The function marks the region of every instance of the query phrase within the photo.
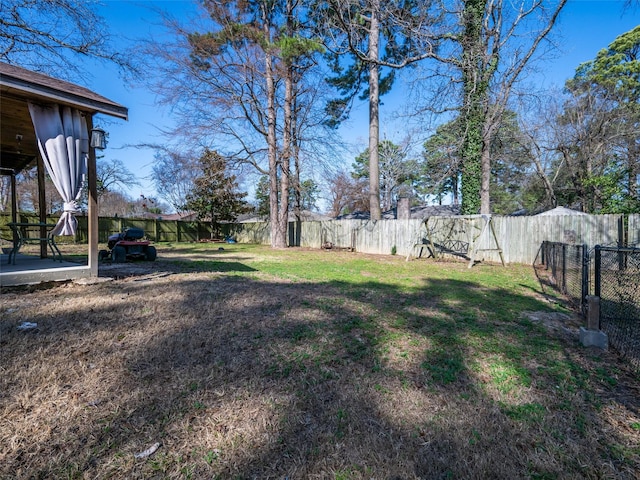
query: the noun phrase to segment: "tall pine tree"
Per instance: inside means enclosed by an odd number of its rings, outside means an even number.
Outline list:
[[[397,70],[434,55],[438,38],[434,26],[437,22],[431,15],[432,0],[322,0],[315,3],[314,10],[315,21],[326,40],[329,62],[335,75],[327,81],[339,91],[340,97],[328,103],[327,108],[331,124],[336,126],[347,118],[354,98],[368,99],[369,107],[369,204],[370,218],[378,221],[381,217],[379,171],[379,113],[380,97],[391,90]]]

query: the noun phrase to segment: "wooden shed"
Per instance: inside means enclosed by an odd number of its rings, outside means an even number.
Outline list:
[[[43,224],[41,236],[39,257],[2,255],[0,263],[0,286],[9,286],[98,276],[98,231],[95,145],[92,136],[94,114],[104,114],[124,120],[128,120],[128,109],[84,87],[12,65],[0,63],[0,174],[11,177],[11,220],[13,224],[20,223],[17,216],[16,175],[23,170],[38,165],[39,223]],[[51,143],[59,142],[54,147],[59,150],[67,145],[74,150],[74,134],[77,148],[75,155],[82,163],[88,191],[88,220],[89,236],[87,265],[80,265],[63,261],[57,261],[49,255],[45,227],[47,220],[45,208],[45,169],[51,174]],[[39,111],[60,123],[60,133],[36,117]],[[65,215],[74,220],[71,208],[67,214],[66,206],[75,200],[64,199],[65,203]],[[62,169],[74,170],[76,165],[65,165],[63,159]],[[16,232],[12,241],[16,246]],[[73,128],[68,127],[67,122],[73,123]],[[54,181],[59,192],[62,188]]]

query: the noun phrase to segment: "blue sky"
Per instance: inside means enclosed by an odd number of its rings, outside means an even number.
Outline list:
[[[100,67],[87,86],[98,93],[129,108],[129,121],[99,122],[109,131],[110,137],[108,148],[103,152],[106,160],[120,159],[139,179],[142,186],[134,186],[125,192],[134,197],[155,195],[149,176],[153,162],[153,151],[126,146],[144,143],[162,143],[162,138],[158,129],[171,124],[170,111],[154,105],[155,97],[143,88],[134,88],[126,86],[115,69]],[[545,64],[538,81],[546,86],[561,85],[572,76],[576,68],[580,63],[593,59],[599,50],[609,45],[616,37],[640,24],[640,8],[623,12],[623,0],[569,0],[556,27],[556,34],[561,36],[561,50],[555,59]],[[146,37],[159,35],[162,31],[157,27],[158,19],[149,7],[158,6],[178,16],[187,16],[195,10],[193,2],[182,0],[107,0],[100,11],[108,23],[112,36],[126,44],[126,39]],[[339,130],[346,141],[357,144],[360,151],[367,146],[367,109],[364,104],[356,108],[350,127]],[[381,131],[386,133],[390,140],[402,140],[394,137],[394,132],[385,130],[385,123],[390,125],[393,117],[393,102],[386,101],[381,110]],[[354,158],[346,158],[345,165],[350,165]]]

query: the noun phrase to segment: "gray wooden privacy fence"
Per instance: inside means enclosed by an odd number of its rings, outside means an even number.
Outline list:
[[[482,235],[485,220],[481,216],[430,217],[427,222],[418,219],[402,220],[338,220],[289,223],[289,245],[313,248],[327,246],[374,254],[418,255],[415,244],[432,242],[461,256],[468,255],[475,245],[479,250],[478,259],[494,262],[500,261],[495,240],[487,228]],[[535,260],[543,241],[585,245],[592,249],[595,245],[612,246],[626,238],[629,244],[640,245],[640,215],[627,215],[529,216],[517,217],[492,216],[491,220],[498,244],[507,263],[519,263],[530,264]],[[100,217],[99,222],[99,243],[106,243],[108,236],[129,227],[142,228],[149,239],[156,242],[193,242],[210,238],[210,227],[207,223],[196,222]],[[268,222],[226,224],[223,229],[225,235],[231,235],[240,243],[270,244],[270,227]],[[76,238],[68,241],[87,242],[86,217],[78,217],[79,229]],[[0,228],[3,238],[10,238],[10,232],[6,224],[10,219],[6,216],[0,216]],[[34,215],[20,215],[19,221],[29,221]],[[51,216],[48,221],[55,223],[58,218]]]
[[[491,220],[495,234],[495,239],[488,228],[483,232],[484,220],[481,216],[431,217],[428,222],[419,219],[401,220],[336,220],[290,224],[289,239],[299,238],[298,247],[320,248],[324,245],[365,253],[406,255],[416,256],[418,252],[414,245],[428,242],[429,235],[436,244],[448,246],[453,245],[460,247],[456,252],[461,256],[469,254],[474,245],[478,248],[478,258],[493,262],[500,262],[499,254],[496,250],[499,246],[507,263],[533,264],[543,241],[588,245],[590,249],[596,245],[616,245],[623,237],[623,231],[627,231],[628,242],[640,244],[640,215],[578,215],[574,216],[526,216],[518,217],[492,216]],[[270,244],[268,223],[232,224],[230,232],[238,242]]]

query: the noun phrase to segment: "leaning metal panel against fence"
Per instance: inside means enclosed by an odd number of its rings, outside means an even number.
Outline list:
[[[589,265],[588,256],[588,251],[586,245],[573,245],[556,242],[545,242],[541,246],[541,262],[550,273],[550,281],[554,288],[567,296],[576,307],[582,309],[585,305],[585,299],[588,292],[588,269]]]
[[[640,248],[596,247],[594,257],[595,281],[594,294],[600,298],[600,315],[601,329],[607,333],[611,345],[629,360],[634,367],[640,368]]]

